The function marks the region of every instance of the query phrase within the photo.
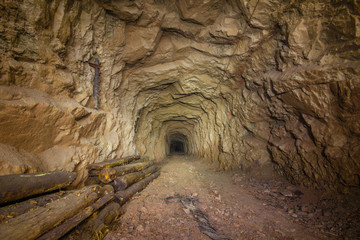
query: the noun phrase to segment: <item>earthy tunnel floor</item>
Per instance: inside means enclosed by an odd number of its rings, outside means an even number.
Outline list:
[[[136,196],[125,207],[125,213],[116,223],[112,231],[106,236],[106,240],[155,239],[210,239],[200,231],[197,223],[190,212],[176,199],[171,199],[166,204],[165,199],[172,196],[192,196],[198,198],[197,207],[207,214],[211,225],[216,229],[218,233],[231,239],[358,239],[359,208],[344,199],[329,198],[321,194],[296,188],[280,178],[269,177],[264,171],[261,175],[250,173],[246,175],[235,173],[218,172],[203,162],[186,156],[172,156],[162,168],[160,177],[153,181],[146,189]],[[352,209],[349,213],[341,203]]]

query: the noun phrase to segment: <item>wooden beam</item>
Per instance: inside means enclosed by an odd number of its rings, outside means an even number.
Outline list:
[[[158,171],[143,179],[137,183],[134,184],[125,190],[116,192],[115,194],[118,199],[120,204],[122,205],[128,200],[136,193],[144,189],[149,183],[160,175],[160,172]]]
[[[45,233],[65,220],[73,216],[86,207],[98,199],[98,195],[97,193],[99,186],[93,185],[73,192],[62,198],[55,201],[51,202],[44,206],[28,212],[17,217],[0,224],[0,239],[23,240],[30,240],[35,239]]]
[[[54,228],[37,239],[39,240],[55,240],[59,239],[72,229],[75,227],[87,218],[94,212],[96,211],[107,203],[114,198],[114,193],[111,193],[107,194],[103,197],[99,199],[93,204],[70,218],[60,225]]]
[[[94,213],[93,215],[78,226],[72,232],[65,236],[65,240],[82,239],[95,239],[99,240],[103,238],[106,234],[108,230],[108,227],[118,216],[123,214],[123,211],[119,203],[114,202],[110,202],[109,204],[102,209]]]
[[[138,155],[134,155],[136,156],[131,156],[117,159],[105,161],[97,163],[90,164],[88,167],[89,170],[100,170],[104,168],[109,168],[126,164],[130,163],[130,162],[135,160],[140,159],[140,156]]]
[[[16,217],[29,211],[44,206],[49,203],[59,199],[65,196],[69,193],[71,192],[68,191],[62,191],[51,194],[49,194],[26,200],[19,203],[12,204],[4,207],[0,208],[0,222],[3,222]]]
[[[157,171],[158,169],[158,167],[156,166],[152,166],[150,167],[138,172],[131,173],[115,178],[112,184],[116,192],[119,191],[127,189],[129,186],[139,181],[149,175]]]
[[[112,168],[106,168],[100,171],[99,177],[100,181],[104,183],[108,183],[112,181],[114,179],[119,176],[125,175],[125,174],[142,170],[154,164],[154,162],[152,161],[146,161],[148,162],[143,162],[131,164],[126,165]]]
[[[76,178],[77,174],[73,172],[57,171],[53,172],[36,173],[28,174],[16,174],[0,176],[0,204],[4,204],[35,195],[56,190],[63,188],[71,184]]]

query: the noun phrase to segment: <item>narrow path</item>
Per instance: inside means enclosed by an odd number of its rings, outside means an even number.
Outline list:
[[[328,236],[323,236],[317,231],[308,229],[289,215],[282,209],[271,206],[257,198],[251,193],[251,189],[234,183],[234,179],[230,173],[216,172],[203,162],[186,156],[172,156],[162,168],[160,177],[155,180],[143,191],[136,196],[125,207],[125,214],[119,219],[117,227],[106,236],[106,240],[159,239],[178,239],[205,240],[210,239],[199,230],[199,226],[190,211],[181,204],[174,196],[191,196],[199,200],[194,204],[207,215],[211,226],[216,229],[218,233],[232,240],[241,239],[332,239]],[[241,179],[236,182],[241,182]]]

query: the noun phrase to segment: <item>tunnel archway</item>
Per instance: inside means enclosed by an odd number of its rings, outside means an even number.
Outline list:
[[[167,150],[166,148],[167,155],[185,155],[189,154],[188,137],[181,133],[176,133],[169,135],[167,141]]]
[[[170,144],[170,155],[175,154],[185,154],[185,150],[184,143],[181,141],[176,140],[172,140]]]

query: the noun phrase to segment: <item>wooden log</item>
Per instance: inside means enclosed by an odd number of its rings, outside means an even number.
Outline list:
[[[94,191],[99,187],[95,185],[93,186],[89,186],[79,190],[74,191],[62,198],[55,201],[51,202],[44,206],[31,211],[9,220],[6,222],[0,224],[0,239],[23,240],[30,240],[38,237],[72,216],[97,200],[98,196]]]
[[[123,214],[123,210],[119,204],[115,202],[112,202],[108,205],[97,214],[93,216],[93,219],[89,219],[94,223],[92,223],[95,228],[93,229],[97,230],[95,231],[100,230],[97,226],[102,225],[99,223],[102,223],[107,226],[109,226],[119,215]]]
[[[131,163],[137,163],[150,161],[151,160],[147,157],[142,157],[144,158],[141,158],[137,160],[132,161]]]
[[[103,238],[106,234],[108,230],[108,226],[119,216],[123,214],[123,211],[119,203],[111,202],[101,210],[95,213],[88,219],[81,224],[68,235],[64,237],[66,240],[75,239],[88,239],[86,240],[94,239],[99,240]]]
[[[154,162],[152,161],[146,161],[148,162],[143,162],[125,165],[112,168],[106,168],[100,171],[99,177],[100,181],[104,183],[108,183],[112,181],[114,179],[119,176],[125,175],[125,174],[142,170],[154,164]]]
[[[99,173],[100,175],[101,169],[97,170],[92,169],[94,170],[88,170],[88,173],[89,177],[98,177]]]
[[[146,177],[151,174],[157,171],[159,167],[155,166],[151,166],[151,167],[145,169],[141,171],[133,173],[131,173],[115,178],[112,184],[116,192],[119,191],[124,190],[130,186],[131,185]]]
[[[116,192],[115,194],[117,198],[119,201],[120,205],[122,205],[128,200],[136,193],[144,189],[149,183],[160,175],[160,172],[158,171],[145,178],[138,182],[134,184],[125,190]]]
[[[78,190],[71,190],[69,191],[61,191],[50,194],[40,196],[33,198],[17,203],[13,204],[0,208],[0,223],[12,218],[14,218],[29,211],[43,206],[58,199],[62,198],[71,193]],[[109,193],[114,193],[114,188],[110,185],[105,185],[101,187],[94,188],[94,190],[98,195],[102,196]]]
[[[53,172],[38,173],[26,174],[16,174],[0,176],[0,204],[8,203],[14,201],[38,194],[52,191],[60,189],[65,187],[71,184],[76,178],[77,174],[73,172],[57,171]]]
[[[103,186],[99,189],[98,195],[99,193],[101,197],[102,196],[103,196],[110,193],[114,193],[115,192],[113,186],[110,184],[107,184]]]
[[[86,186],[90,185],[101,184],[101,182],[98,176],[90,176],[85,180],[85,184]]]
[[[35,198],[29,199],[25,201],[7,206],[0,208],[0,222],[3,222],[16,217],[29,211],[44,206],[49,203],[65,196],[70,192],[68,191],[61,191],[56,193],[40,196]]]
[[[136,160],[140,158],[140,156],[136,155],[135,156],[131,156],[117,159],[105,161],[98,163],[89,164],[88,169],[100,170],[104,168],[109,168],[125,164],[129,163],[134,160]]]
[[[91,169],[89,170],[88,171],[88,184],[86,181],[85,185],[98,184],[99,184],[96,179],[97,178],[98,178],[102,169]],[[138,159],[136,160],[132,160],[126,163],[125,163],[121,165],[125,165],[131,162],[132,163],[137,163],[149,161],[149,158],[145,157],[145,158]],[[99,182],[101,182],[100,179]],[[107,168],[106,166],[105,168]]]
[[[92,214],[107,203],[114,198],[114,193],[109,193],[104,196],[96,201],[95,203],[88,207],[84,209],[60,225],[54,228],[37,239],[39,240],[56,240],[60,238],[91,215]]]

